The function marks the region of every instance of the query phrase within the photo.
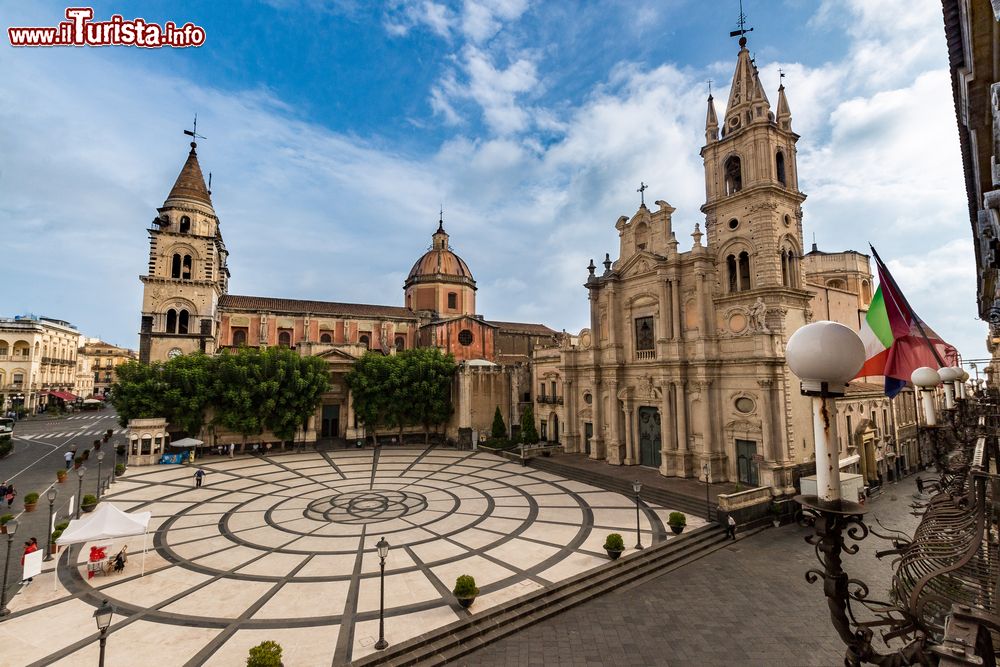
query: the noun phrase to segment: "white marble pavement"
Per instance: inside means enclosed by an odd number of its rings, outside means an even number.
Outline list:
[[[105,597],[117,610],[108,638],[107,665],[134,665],[139,658],[164,664],[244,665],[248,648],[268,638],[283,644],[285,665],[341,665],[373,652],[378,635],[379,561],[374,545],[383,536],[391,545],[385,568],[386,640],[396,643],[608,562],[601,545],[609,532],[621,532],[629,548],[636,543],[636,513],[633,499],[483,454],[442,449],[399,448],[214,460],[198,464],[208,473],[202,488],[195,488],[192,466],[133,467],[106,498],[124,509],[153,511],[145,577],[139,577],[142,537],[108,544],[111,554],[127,543],[132,557],[124,574],[86,579],[85,559],[91,545],[61,555],[56,590],[50,569],[9,603],[14,614],[0,623],[0,665],[95,663],[97,650],[93,609]],[[667,508],[644,507],[639,519],[643,544],[666,539]],[[462,609],[449,593],[461,574],[473,574],[481,592],[471,610]],[[688,516],[691,530],[705,522]]]

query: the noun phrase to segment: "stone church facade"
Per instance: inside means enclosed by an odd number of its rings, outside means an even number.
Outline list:
[[[802,205],[807,196],[798,187],[795,132],[783,84],[779,89],[776,109],[771,108],[751,56],[742,40],[725,115],[720,125],[711,94],[708,99],[703,157],[705,177],[704,232],[696,224],[691,251],[680,252],[672,220],[674,208],[664,201],[655,201],[655,211],[642,204],[631,217],[623,216],[614,223],[620,241],[617,260],[606,255],[602,270],[591,261],[586,282],[590,307],[590,326],[555,350],[535,352],[534,386],[540,389],[536,413],[561,424],[564,448],[611,464],[655,467],[665,476],[702,478],[707,467],[713,481],[738,481],[751,486],[769,486],[777,492],[793,491],[793,469],[813,458],[812,419],[808,403],[786,365],[783,348],[792,332],[815,318],[840,321],[857,330],[872,294],[872,277],[867,256],[851,251],[841,253],[803,252]]]

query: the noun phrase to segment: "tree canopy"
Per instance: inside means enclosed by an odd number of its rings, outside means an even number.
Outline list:
[[[427,440],[432,429],[446,422],[452,413],[451,382],[456,368],[452,355],[443,355],[437,348],[419,348],[402,351],[390,356],[368,351],[345,378],[351,390],[354,408],[359,420],[372,432],[383,429],[397,429],[401,435],[405,427],[422,426]]]
[[[211,423],[246,436],[256,435],[267,429],[282,439],[291,439],[296,431],[315,410],[330,385],[326,362],[316,357],[302,357],[288,348],[275,347],[266,349],[244,348],[212,356],[199,353],[178,356],[166,361],[144,365],[131,361],[118,367],[116,384],[112,388],[112,402],[124,427],[132,418],[165,417],[169,423],[193,435],[198,433],[204,425],[208,414],[214,415]]]
[[[522,442],[526,444],[535,444],[540,440],[536,428],[532,405],[529,404],[525,409],[521,418],[521,429],[520,434]]]
[[[499,406],[497,406],[493,420],[491,432],[491,438],[499,440],[507,437],[506,427]]]

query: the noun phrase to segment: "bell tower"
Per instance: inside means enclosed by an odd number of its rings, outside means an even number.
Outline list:
[[[140,362],[147,363],[197,351],[214,353],[218,322],[216,316],[219,297],[228,291],[229,271],[227,267],[227,254],[211,199],[196,153],[196,132],[186,131],[192,138],[189,154],[170,192],[148,230],[150,242],[147,274],[139,277],[143,284],[143,300],[140,339]]]
[[[798,189],[796,154],[797,135],[791,129],[791,116],[782,79],[778,92],[777,115],[773,112],[748,49],[745,30],[740,30],[740,47],[723,123],[719,125],[713,97],[709,94],[706,121],[706,144],[701,151],[705,169],[706,201],[701,210],[706,214],[706,231],[709,250],[716,254],[720,273],[721,290],[723,294],[767,288],[802,288],[803,282],[799,261],[802,255],[801,205],[807,196]]]

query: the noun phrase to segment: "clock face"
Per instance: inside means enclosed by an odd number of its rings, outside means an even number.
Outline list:
[[[170,350],[169,351],[167,355],[170,358],[174,358],[181,355],[182,351],[178,348],[174,348]]]

